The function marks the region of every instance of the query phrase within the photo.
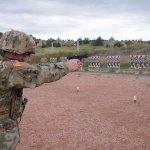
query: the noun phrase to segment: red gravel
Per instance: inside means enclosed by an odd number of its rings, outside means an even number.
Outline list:
[[[83,73],[71,73],[60,80],[49,84],[45,84],[35,89],[25,89],[24,94],[29,100],[25,109],[20,126],[21,142],[17,147],[17,150],[149,150],[150,148],[150,77],[142,76],[111,74]],[[133,103],[133,96],[137,95],[137,103]],[[78,93],[76,87],[80,88]]]

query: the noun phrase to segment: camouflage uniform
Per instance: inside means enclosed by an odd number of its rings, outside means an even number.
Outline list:
[[[27,99],[23,97],[23,88],[34,88],[41,85],[41,84],[46,83],[52,82],[58,80],[62,77],[68,73],[68,69],[64,63],[58,63],[47,66],[33,65],[23,62],[19,62],[14,60],[8,61],[4,59],[4,58],[0,56],[0,150],[11,150],[15,149],[16,146],[19,141],[19,130],[18,123],[21,116],[25,107],[25,106]]]

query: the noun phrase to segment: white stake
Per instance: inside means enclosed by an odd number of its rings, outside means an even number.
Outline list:
[[[137,97],[135,96],[133,98],[135,104],[137,101]]]
[[[76,90],[78,93],[79,91],[79,87],[77,85]]]

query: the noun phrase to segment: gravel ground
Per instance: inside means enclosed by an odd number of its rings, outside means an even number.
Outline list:
[[[150,150],[150,77],[146,76],[141,76],[117,74],[108,74],[76,72],[69,74],[58,81],[49,84],[45,84],[35,89],[24,89],[24,96],[29,99],[20,124],[20,128],[21,140],[17,147],[17,150]],[[133,98],[136,94],[138,102],[134,103]]]

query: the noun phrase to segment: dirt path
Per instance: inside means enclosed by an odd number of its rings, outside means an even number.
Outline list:
[[[21,125],[20,123],[21,143],[18,145],[17,150],[149,150],[150,148],[150,77],[127,75],[96,74],[94,73],[73,73],[66,76],[60,80],[49,84],[45,84],[35,89],[25,89],[24,94],[29,100],[27,106],[23,115]],[[133,103],[133,96],[137,95],[137,103]],[[79,92],[77,91],[77,87],[79,87]]]

